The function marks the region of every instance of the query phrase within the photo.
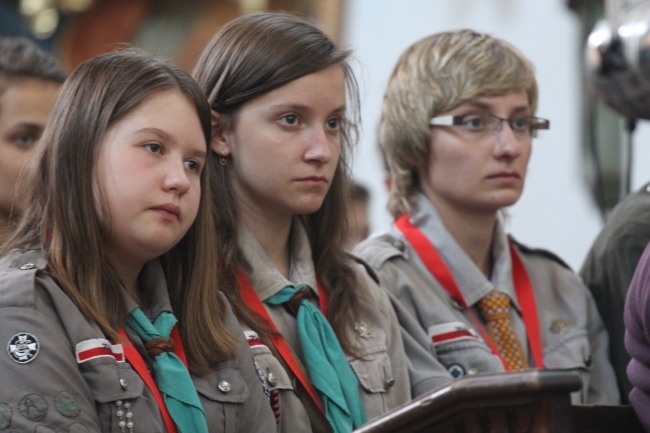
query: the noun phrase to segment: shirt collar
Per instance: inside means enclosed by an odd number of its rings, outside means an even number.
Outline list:
[[[250,230],[242,223],[239,229],[239,243],[245,257],[251,266],[252,271],[249,276],[252,285],[262,302],[288,285],[307,284],[316,290],[316,279],[311,248],[305,228],[298,218],[294,218],[289,238],[290,248],[290,262],[289,277],[287,278],[278,271],[269,260],[261,246]]]
[[[424,194],[420,193],[417,198],[411,217],[411,221],[434,245],[451,272],[467,304],[471,307],[491,290],[498,290],[508,295],[516,308],[519,308],[514,291],[512,276],[512,269],[510,253],[501,215],[498,215],[494,233],[492,252],[494,259],[493,271],[490,280],[485,276],[458,244],[446,228],[439,213],[434,205]]]
[[[156,259],[146,263],[141,272],[139,278],[139,282],[146,305],[142,309],[145,314],[151,319],[155,319],[162,311],[172,312],[166,280],[165,274],[159,259]],[[135,309],[140,307],[128,292],[124,289],[123,294],[124,300],[129,314]]]

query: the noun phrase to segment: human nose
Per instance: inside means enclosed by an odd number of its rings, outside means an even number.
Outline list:
[[[498,119],[499,128],[494,127],[494,134],[496,135],[495,154],[498,156],[504,156],[515,157],[520,155],[522,151],[523,142],[514,132],[507,119]],[[504,123],[507,125],[504,128]]]
[[[184,161],[180,160],[180,161],[175,160],[170,162],[166,168],[164,179],[164,189],[167,191],[175,191],[180,195],[181,195],[187,192],[191,186],[191,183],[187,173]]]
[[[314,128],[309,138],[309,144],[306,152],[305,153],[305,158],[309,161],[313,161],[324,164],[331,160],[333,153],[330,144],[330,140],[326,131],[322,128]]]

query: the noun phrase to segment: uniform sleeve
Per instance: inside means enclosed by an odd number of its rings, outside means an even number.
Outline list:
[[[647,246],[631,281],[626,301],[624,316],[626,329],[625,338],[625,346],[631,358],[627,370],[628,377],[633,387],[629,399],[645,429],[650,432],[650,313],[650,259],[650,249]]]
[[[94,399],[78,367],[74,351],[54,308],[49,305],[46,292],[32,285],[26,288],[20,279],[13,281],[3,276],[0,293],[0,344],[7,349],[0,353],[0,430],[15,431],[38,431],[42,429],[50,431],[100,431]],[[2,295],[2,290],[20,291],[31,306],[26,306],[3,302],[8,298]]]
[[[408,298],[409,290],[393,290],[406,283],[400,281],[399,275],[391,273],[388,264],[377,270],[380,280],[380,286],[388,291],[390,300],[397,318],[400,328],[405,351],[409,361],[408,365],[411,384],[412,398],[423,394],[451,381],[452,377],[443,365],[438,361],[434,347],[427,333],[418,321],[416,314],[410,307],[414,301]]]
[[[228,326],[230,330],[238,339],[238,353],[239,371],[249,390],[248,398],[242,403],[239,412],[239,431],[254,433],[268,433],[277,431],[277,426],[274,414],[272,412],[269,399],[265,393],[263,377],[256,364],[249,345],[239,324],[231,311],[228,320]]]
[[[378,309],[380,314],[380,320],[383,326],[386,337],[386,349],[392,371],[394,383],[388,391],[386,399],[386,406],[380,412],[390,409],[405,403],[411,399],[411,386],[409,370],[409,363],[405,349],[400,326],[387,292],[383,290],[372,280],[367,276],[365,284],[370,290],[376,300]]]
[[[354,254],[360,257],[368,263],[378,276],[380,288],[387,292],[398,322],[406,355],[408,359],[408,369],[411,386],[411,396],[416,397],[448,383],[453,380],[451,375],[447,370],[438,360],[435,349],[426,331],[419,322],[414,306],[416,301],[412,296],[414,289],[411,284],[413,275],[407,274],[417,272],[408,266],[400,267],[393,262],[402,260],[403,251],[395,246],[396,242],[391,236],[387,235],[374,239],[368,239],[359,244],[354,250]]]

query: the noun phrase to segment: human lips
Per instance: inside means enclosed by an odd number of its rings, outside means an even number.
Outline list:
[[[181,211],[180,206],[170,203],[167,203],[159,205],[150,208],[154,211],[162,215],[164,219],[169,220],[176,220],[180,219]]]
[[[304,177],[297,179],[297,181],[303,183],[313,185],[327,185],[329,180],[325,177],[321,176],[306,176],[308,177]]]
[[[507,180],[516,180],[521,179],[521,177],[518,172],[512,171],[499,171],[501,172],[496,172],[488,175],[487,177],[488,179]]]

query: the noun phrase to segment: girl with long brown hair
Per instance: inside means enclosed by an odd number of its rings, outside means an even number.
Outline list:
[[[152,432],[269,432],[275,427],[249,348],[225,298],[215,291],[216,280],[210,266],[217,258],[214,239],[215,226],[208,203],[210,192],[210,110],[201,91],[187,73],[164,61],[128,50],[103,55],[78,66],[65,83],[35,155],[29,200],[19,226],[2,251],[0,265],[0,340],[9,349],[0,359],[0,427],[32,432],[45,426],[51,431]]]
[[[225,288],[268,382],[280,432],[346,432],[410,398],[403,344],[388,297],[377,286],[371,274],[343,250],[346,199],[349,179],[347,158],[355,138],[358,96],[355,80],[347,61],[350,52],[337,48],[323,32],[298,17],[281,13],[256,13],[237,18],[220,30],[206,47],[193,73],[208,97],[213,117],[213,138],[211,147],[220,160],[212,180],[222,262],[217,267],[221,280],[219,287]]]

